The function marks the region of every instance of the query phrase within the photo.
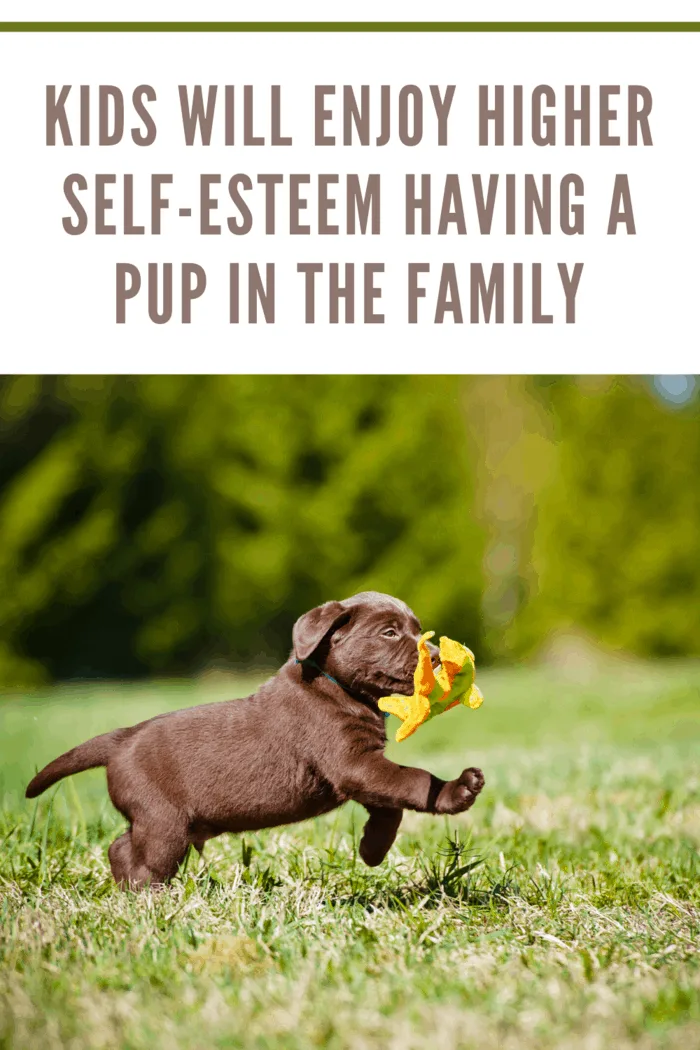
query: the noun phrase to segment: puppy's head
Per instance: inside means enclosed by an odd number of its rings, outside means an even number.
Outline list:
[[[294,655],[300,661],[311,660],[350,692],[361,694],[374,700],[392,694],[412,695],[413,689],[413,676],[417,663],[417,645],[421,632],[420,624],[411,609],[398,599],[376,592],[364,592],[343,601],[329,602],[306,613],[296,623],[293,632]],[[433,661],[437,662],[438,649],[430,645]]]

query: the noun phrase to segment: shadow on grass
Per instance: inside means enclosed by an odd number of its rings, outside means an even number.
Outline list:
[[[388,861],[381,868],[369,869],[359,862],[355,851],[349,856],[329,848],[312,855],[307,851],[287,854],[285,875],[275,874],[270,865],[252,865],[253,848],[243,840],[242,857],[245,868],[241,881],[257,890],[266,898],[290,882],[310,892],[320,892],[327,906],[373,909],[439,908],[450,902],[455,905],[488,908],[505,905],[507,899],[520,891],[511,870],[494,875],[468,842],[462,842],[457,834],[448,837],[433,855],[418,855],[400,867]],[[203,877],[221,885],[209,870]]]
[[[262,903],[290,892],[319,896],[327,907],[398,910],[439,908],[448,905],[490,909],[504,907],[508,900],[522,893],[513,868],[504,871],[490,869],[485,859],[456,833],[447,837],[435,852],[422,852],[394,863],[390,858],[381,867],[369,870],[358,858],[356,843],[350,853],[336,848],[291,850],[282,857],[259,854],[246,836],[241,836],[240,863],[234,863],[228,873],[221,870],[221,859],[212,863],[201,862],[199,870],[193,870],[191,852],[187,855],[172,886],[179,900],[196,892],[208,899],[242,891],[255,894]],[[101,820],[94,825],[72,820],[69,827],[54,815],[52,796],[42,819],[38,820],[36,807],[30,820],[23,823],[0,818],[0,883],[11,884],[23,895],[30,896],[56,888],[71,889],[96,899],[111,893],[114,888],[108,869],[96,864],[95,847],[103,848],[115,830],[103,828]],[[535,895],[552,890],[549,885],[541,889],[534,884]],[[533,881],[525,874],[525,885]]]

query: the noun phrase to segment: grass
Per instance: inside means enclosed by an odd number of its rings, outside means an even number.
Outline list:
[[[64,687],[49,694],[0,700],[0,1047],[15,1050],[117,1048],[156,1050],[247,1048],[390,1050],[496,1049],[700,1048],[699,914],[700,894],[700,666],[615,666],[576,682],[541,668],[480,674],[486,702],[479,712],[458,709],[431,723],[389,753],[449,777],[471,763],[483,766],[488,787],[471,813],[447,820],[407,813],[397,842],[384,866],[370,871],[355,856],[364,811],[352,805],[308,824],[209,842],[203,861],[190,856],[172,887],[161,894],[122,894],[112,886],[105,849],[123,826],[108,802],[102,770],[79,775],[32,804],[22,799],[22,789],[36,767],[88,735],[172,708],[249,691],[248,681]]]

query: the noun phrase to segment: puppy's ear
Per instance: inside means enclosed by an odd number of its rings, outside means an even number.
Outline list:
[[[299,660],[308,659],[327,635],[350,617],[350,611],[343,607],[342,603],[338,601],[331,601],[309,611],[300,617],[296,622],[293,629],[293,649],[295,657]]]

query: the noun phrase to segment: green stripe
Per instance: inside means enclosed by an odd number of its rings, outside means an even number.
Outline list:
[[[583,32],[604,33],[675,33],[700,31],[700,22],[452,22],[350,22],[293,22],[289,21],[265,22],[85,22],[7,22],[0,22],[0,32],[15,33],[68,32],[87,32],[104,33],[137,32],[196,33],[200,32],[233,33],[344,33],[348,32],[381,33],[395,32],[406,33],[543,33],[579,33]]]

